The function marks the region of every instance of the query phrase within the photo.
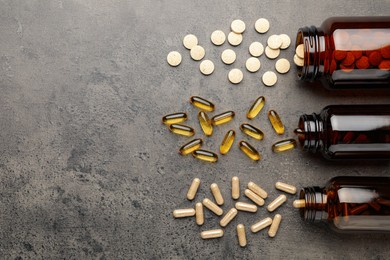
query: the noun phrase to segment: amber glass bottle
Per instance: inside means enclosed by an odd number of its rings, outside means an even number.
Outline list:
[[[307,81],[321,80],[324,86],[330,89],[377,88],[381,87],[386,88],[390,88],[390,16],[380,16],[378,17],[333,17],[324,21],[320,27],[313,26],[300,28],[297,33],[296,46],[303,44],[304,48],[303,67],[298,66],[298,75],[300,79]]]
[[[332,225],[332,227],[339,231],[383,231],[390,232],[390,177],[335,177],[328,182],[323,188],[313,186],[304,188],[300,192],[300,199],[293,202],[294,206],[300,209],[301,217],[306,221],[325,221]]]
[[[319,114],[304,115],[300,116],[298,128],[294,131],[298,136],[299,142],[304,150],[316,153],[319,152],[327,159],[390,159],[390,104],[388,105],[333,105],[325,107]]]

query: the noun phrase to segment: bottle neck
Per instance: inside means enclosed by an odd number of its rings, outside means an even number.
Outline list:
[[[328,199],[324,189],[319,187],[306,187],[301,190],[300,195],[300,199],[305,200],[305,207],[300,209],[300,213],[303,220],[312,222],[324,220],[328,219],[327,206]]]
[[[297,34],[296,43],[296,47],[301,44],[304,44],[304,63],[303,67],[298,67],[298,76],[301,80],[308,81],[312,81],[318,78],[324,74],[324,67],[326,55],[326,39],[325,34],[322,29],[314,26],[304,27],[299,29]]]
[[[310,115],[302,115],[299,120],[299,129],[303,130],[299,135],[299,141],[301,145],[305,151],[310,151],[314,153],[320,150],[323,146],[324,133],[323,122],[322,118],[317,114],[314,113]]]

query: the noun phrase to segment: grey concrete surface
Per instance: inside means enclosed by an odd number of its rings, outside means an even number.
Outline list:
[[[295,196],[288,196],[288,203],[278,210],[284,217],[277,237],[270,239],[265,232],[251,234],[248,229],[256,220],[271,215],[262,208],[257,214],[242,213],[227,227],[223,238],[210,241],[200,240],[199,231],[218,227],[218,219],[207,211],[205,226],[197,227],[192,219],[173,220],[172,209],[194,206],[185,199],[188,186],[195,176],[203,181],[196,201],[210,196],[209,185],[213,182],[218,183],[226,199],[223,209],[227,210],[234,205],[228,197],[231,176],[238,175],[241,180],[241,189],[250,180],[260,183],[270,194],[270,200],[279,194],[272,186],[278,180],[301,186],[322,185],[332,176],[349,175],[389,176],[389,162],[332,163],[297,150],[284,154],[272,154],[270,147],[274,141],[292,136],[299,114],[317,112],[327,104],[380,103],[389,102],[389,92],[368,91],[331,93],[314,84],[304,84],[295,78],[295,68],[281,77],[274,88],[265,88],[260,81],[261,73],[273,68],[274,61],[261,57],[262,67],[260,72],[252,74],[244,71],[244,81],[238,85],[228,84],[227,73],[230,67],[244,68],[248,45],[255,40],[265,43],[268,36],[275,33],[287,33],[294,41],[297,28],[308,25],[320,25],[325,18],[337,15],[389,15],[389,0],[303,1],[197,1],[169,0],[118,1],[48,0],[1,0],[0,8],[0,259],[315,259],[390,259],[389,235],[380,234],[336,234],[324,225],[304,224],[290,204]],[[200,95],[215,102],[218,112],[231,109],[237,112],[235,120],[216,129],[213,137],[205,138],[205,147],[216,151],[225,131],[232,128],[238,130],[239,124],[245,120],[245,111],[256,96],[263,95],[268,99],[265,110],[276,108],[286,125],[286,133],[280,137],[274,134],[263,112],[255,122],[266,134],[266,139],[256,144],[264,157],[259,163],[252,162],[239,151],[236,143],[229,154],[221,157],[217,164],[204,163],[189,156],[183,157],[177,154],[178,147],[191,139],[171,134],[160,122],[164,114],[180,111],[188,112],[190,125],[194,126],[198,137],[202,136],[196,120],[196,110],[188,102],[190,95]],[[226,43],[220,47],[212,46],[208,37],[216,28],[228,33],[231,20],[237,18],[245,20],[247,27],[242,45],[235,48],[239,58],[233,66],[223,65],[218,58],[222,50],[230,46]],[[188,33],[196,34],[206,50],[206,57],[215,62],[216,72],[208,78],[198,72],[198,63],[191,60],[180,41]],[[237,245],[234,227],[238,222],[247,225],[248,245],[244,250]],[[165,61],[167,53],[175,49],[183,54],[183,62],[178,68],[170,68]],[[253,30],[254,22],[261,17],[269,18],[271,30],[263,36]],[[295,49],[290,47],[280,55],[291,60]],[[237,140],[247,139],[237,130]]]

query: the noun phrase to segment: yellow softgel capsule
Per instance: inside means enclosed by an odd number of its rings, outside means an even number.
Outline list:
[[[220,153],[224,155],[228,153],[230,149],[231,148],[235,138],[235,131],[233,130],[229,130],[225,135],[223,140],[220,146]]]
[[[218,155],[210,151],[204,150],[199,150],[201,149],[197,150],[192,153],[193,157],[204,161],[211,162],[217,162],[218,160]]]
[[[201,238],[204,239],[220,238],[221,237],[224,235],[224,231],[221,229],[218,229],[214,230],[209,230],[201,232]]]
[[[245,247],[247,244],[245,229],[245,226],[242,224],[238,224],[236,229],[237,231],[237,235],[239,243],[239,244],[241,247]]]
[[[282,140],[273,144],[272,147],[273,152],[279,153],[282,152],[294,149],[297,145],[296,141],[293,139],[285,139],[287,140]]]
[[[252,119],[256,117],[264,106],[265,104],[266,99],[262,96],[261,96],[256,99],[256,100],[250,108],[248,112],[247,113],[247,117],[248,119]]]
[[[213,125],[220,125],[226,123],[230,121],[234,118],[235,114],[233,111],[228,111],[217,115],[212,118],[212,121]]]
[[[268,113],[268,117],[274,129],[277,134],[282,135],[284,133],[285,129],[283,124],[277,112],[273,110],[270,110]]]
[[[196,150],[197,150],[202,146],[203,142],[203,140],[199,138],[200,139],[195,139],[185,144],[179,149],[179,153],[182,155],[186,155],[191,153]]]
[[[167,115],[162,118],[162,123],[166,124],[167,125],[180,123],[187,120],[188,117],[186,113],[180,112],[176,113],[175,113]]]
[[[248,143],[244,141],[240,141],[239,146],[242,152],[248,156],[251,159],[255,161],[257,161],[261,159],[261,157],[258,151],[252,146]]]
[[[208,116],[204,111],[200,111],[198,114],[198,119],[201,127],[206,136],[211,136],[213,132],[213,127],[211,121]]]
[[[170,131],[176,134],[182,135],[185,136],[189,136],[189,137],[194,135],[195,134],[195,130],[192,128],[188,126],[180,124],[171,124],[169,127]]]
[[[222,219],[221,218],[220,225],[223,227],[225,227],[234,219],[238,212],[236,208],[231,208],[233,209],[230,209]]]
[[[264,137],[264,133],[259,129],[249,124],[243,123],[245,124],[241,124],[240,128],[242,131],[243,132],[249,136],[257,140],[262,140]]]
[[[190,103],[196,107],[197,107],[203,110],[211,112],[214,111],[215,107],[215,105],[211,102],[205,99],[198,96],[191,96],[190,99]]]

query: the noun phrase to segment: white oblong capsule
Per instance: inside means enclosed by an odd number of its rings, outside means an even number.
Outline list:
[[[247,244],[245,229],[245,226],[242,224],[238,224],[237,227],[237,235],[239,243],[239,244],[241,247],[245,247]]]
[[[224,231],[221,229],[217,229],[213,230],[209,230],[201,232],[201,238],[204,239],[220,238],[221,237],[224,235]]]
[[[233,199],[237,199],[241,196],[240,195],[239,178],[237,176],[233,176],[235,177],[232,177],[232,197]]]
[[[294,208],[305,208],[306,204],[306,203],[304,199],[300,199],[298,200],[294,200],[293,205]]]
[[[195,209],[191,208],[187,208],[189,209],[178,209],[173,211],[173,216],[176,218],[190,217],[195,215]]]
[[[274,238],[276,234],[279,228],[279,227],[282,217],[280,214],[276,214],[273,219],[272,222],[271,227],[269,229],[268,233],[269,237]]]
[[[247,197],[251,200],[256,204],[259,206],[263,206],[265,202],[263,198],[262,198],[252,191],[248,189],[246,189],[244,193],[246,197]]]
[[[212,183],[214,184],[211,184],[210,188],[215,200],[218,205],[222,205],[224,204],[224,200],[222,196],[221,192],[217,184],[216,183]]]
[[[287,198],[283,193],[282,195],[280,195],[273,201],[267,206],[267,210],[270,212],[273,212],[275,210],[285,202],[286,202]]]
[[[235,207],[237,210],[249,212],[257,212],[257,207],[256,205],[242,202],[237,202],[235,205]]]
[[[222,219],[221,218],[220,224],[222,227],[226,227],[234,218],[237,214],[238,213],[237,209],[233,208],[231,209],[230,209]]]
[[[196,202],[195,209],[196,224],[199,225],[203,225],[204,223],[204,215],[203,204],[199,202],[197,204]]]
[[[291,194],[296,194],[297,190],[295,186],[288,184],[280,182],[276,182],[275,187],[277,189],[285,192]]]
[[[272,223],[272,219],[270,217],[266,217],[268,218],[263,219],[260,221],[252,225],[251,228],[250,228],[253,233],[256,233],[265,228],[271,225]]]
[[[187,193],[187,199],[191,201],[192,200],[195,198],[196,194],[200,184],[200,179],[198,178],[194,178]]]
[[[256,184],[253,182],[249,182],[248,184],[248,188],[255,193],[264,199],[266,199],[268,195],[267,192],[260,187]]]
[[[217,215],[220,216],[223,214],[223,210],[217,205],[211,201],[212,200],[206,198],[206,199],[203,200],[203,206],[204,206]]]

